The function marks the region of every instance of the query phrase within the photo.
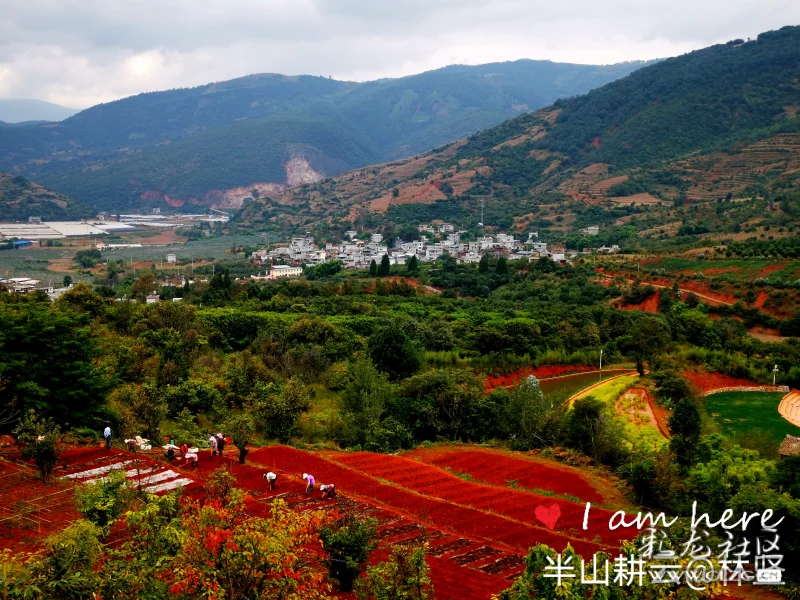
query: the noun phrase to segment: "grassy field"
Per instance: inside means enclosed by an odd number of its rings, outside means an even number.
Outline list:
[[[704,273],[709,276],[718,275],[726,275],[722,278],[750,281],[760,276],[779,277],[785,280],[792,280],[800,276],[800,262],[789,260],[749,260],[737,259],[705,260],[701,261],[676,257],[664,257],[647,261],[647,268],[664,269],[668,275],[674,275],[680,273]]]
[[[779,443],[788,434],[800,437],[800,428],[794,426],[780,416],[778,412],[778,406],[784,394],[780,393],[745,392],[725,392],[704,397],[704,403],[709,415],[719,423],[726,433],[742,434],[757,430],[767,431],[773,440]]]

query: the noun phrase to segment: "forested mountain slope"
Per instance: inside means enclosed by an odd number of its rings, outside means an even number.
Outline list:
[[[322,221],[337,228],[339,223],[447,219],[469,228],[479,222],[481,201],[486,202],[486,224],[502,228],[534,226],[562,237],[589,223],[620,225],[635,223],[640,232],[654,229],[658,235],[673,234],[687,221],[706,222],[707,232],[723,222],[746,227],[752,218],[764,217],[767,202],[777,215],[792,216],[781,207],[790,208],[800,167],[800,118],[800,27],[787,27],[748,41],[736,40],[656,63],[580,97],[565,99],[429,153],[356,171],[260,200],[244,210],[241,223],[258,227],[284,228]],[[708,206],[719,199],[729,203],[721,208]],[[670,231],[657,231],[666,224],[674,225]]]
[[[411,155],[457,139],[521,113],[546,105],[560,97],[570,97],[624,76],[645,64],[637,62],[606,66],[562,64],[545,61],[521,61],[473,66],[453,66],[404,78],[359,83],[343,82],[322,77],[263,74],[193,88],[143,94],[88,109],[60,123],[0,129],[0,169],[25,175],[101,209],[136,208],[142,205],[180,206],[185,202],[217,205],[227,189],[257,183],[294,184],[289,159],[303,160],[304,179],[314,180],[379,161]]]
[[[93,213],[86,207],[81,205],[65,195],[55,192],[28,180],[21,176],[14,176],[4,173],[0,173],[0,221],[26,220],[30,216],[35,215],[47,220],[70,220],[89,216]]]

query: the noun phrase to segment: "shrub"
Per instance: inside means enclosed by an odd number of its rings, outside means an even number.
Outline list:
[[[375,536],[377,528],[377,520],[370,518],[359,518],[353,513],[348,513],[339,519],[327,525],[321,529],[320,535],[325,551],[329,554],[326,562],[331,578],[337,582],[340,590],[344,592],[352,591],[353,585],[369,555],[376,545]]]

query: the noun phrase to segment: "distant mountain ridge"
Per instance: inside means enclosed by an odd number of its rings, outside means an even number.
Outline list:
[[[154,206],[213,205],[231,189],[255,185],[289,185],[289,164],[305,161],[308,177],[325,177],[383,160],[411,155],[457,139],[563,97],[573,96],[623,76],[648,63],[633,62],[606,66],[579,65],[523,60],[475,66],[453,66],[407,77],[362,83],[343,82],[321,77],[260,74],[194,88],[142,94],[87,109],[58,124],[0,128],[0,170],[23,174],[99,209],[114,210]]]
[[[504,229],[538,228],[562,236],[588,224],[622,225],[635,222],[658,235],[697,230],[733,231],[733,225],[764,218],[764,210],[749,204],[723,206],[712,211],[709,202],[736,199],[778,199],[800,186],[800,26],[765,33],[751,41],[736,40],[658,62],[583,95],[562,100],[430,152],[402,160],[375,165],[259,199],[246,207],[240,217],[241,226],[278,229],[339,228],[356,222],[374,225],[382,220],[403,223],[436,219],[452,220],[463,227],[474,227],[479,219],[481,204],[485,205],[486,223]],[[687,221],[707,223],[694,229],[684,226]],[[791,204],[775,206],[776,216]]]
[[[64,120],[76,114],[78,110],[45,101],[33,99],[14,99],[0,98],[0,123],[8,125],[30,122],[41,122],[46,121],[55,122]]]

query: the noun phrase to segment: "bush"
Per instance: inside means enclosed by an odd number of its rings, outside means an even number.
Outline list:
[[[30,410],[15,430],[14,433],[22,449],[23,458],[34,461],[40,473],[41,479],[45,482],[49,481],[53,470],[57,463],[62,450],[59,440],[60,432],[60,427],[56,425],[52,418],[45,419],[38,417],[34,411]]]
[[[429,600],[435,597],[425,557],[427,550],[427,544],[415,547],[400,545],[393,546],[388,560],[368,568],[365,577],[359,581],[356,587],[356,594],[359,600]]]
[[[110,471],[106,476],[96,480],[91,484],[84,485],[76,488],[75,496],[78,510],[88,521],[99,527],[104,536],[108,534],[114,522],[127,506],[130,496],[126,483],[126,478],[124,469]]]
[[[376,546],[375,536],[378,523],[376,519],[368,518],[359,518],[353,512],[347,514],[322,528],[320,535],[324,548],[328,555],[326,562],[331,578],[337,582],[340,591],[349,592],[353,590],[353,584],[358,576],[370,553]]]

